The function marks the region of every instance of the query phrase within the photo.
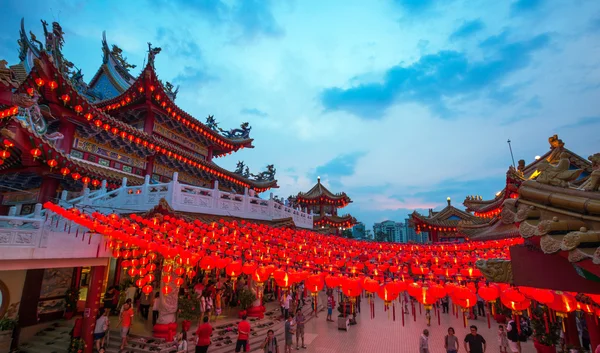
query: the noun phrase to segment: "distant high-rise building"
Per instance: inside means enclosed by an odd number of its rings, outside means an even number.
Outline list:
[[[403,223],[387,220],[380,223],[375,223],[373,227],[373,235],[376,240],[383,240],[387,241],[403,243],[407,242],[405,227]],[[385,239],[381,239],[382,233],[385,235]]]
[[[358,222],[352,229],[352,234],[355,239],[365,239],[366,237],[366,229],[364,223],[360,222]]]

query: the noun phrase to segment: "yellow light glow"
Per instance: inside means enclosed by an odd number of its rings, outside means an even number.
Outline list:
[[[533,180],[534,179],[540,174],[541,174],[541,172],[537,170],[529,177],[529,180]]]

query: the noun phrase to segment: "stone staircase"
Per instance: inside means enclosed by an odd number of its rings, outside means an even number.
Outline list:
[[[130,335],[126,348],[122,351],[119,350],[120,346],[120,333],[116,330],[112,330],[110,334],[109,344],[106,347],[106,353],[166,353],[177,352],[173,342],[165,342],[165,340],[135,335]],[[267,312],[264,319],[260,320],[252,318],[248,319],[251,325],[251,333],[249,341],[251,352],[260,351],[260,347],[266,336],[269,329],[274,330],[282,352],[285,341],[284,334],[284,320],[280,319],[280,310],[272,310]],[[212,343],[209,349],[210,353],[220,353],[233,352],[234,350],[237,338],[237,325],[240,320],[230,319],[213,323],[213,333],[211,337]],[[195,333],[197,326],[194,325],[188,332],[188,352],[195,352]],[[301,308],[308,322],[313,318],[310,301]],[[323,306],[318,304],[318,310],[322,312]]]
[[[20,353],[62,353],[67,352],[70,342],[70,333],[72,329],[72,323],[68,321],[57,322],[38,332],[27,342],[20,345],[19,350]]]

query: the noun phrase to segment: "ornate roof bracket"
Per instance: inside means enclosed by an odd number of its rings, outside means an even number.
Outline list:
[[[561,250],[568,251],[573,250],[582,244],[587,243],[590,245],[595,244],[600,244],[600,231],[588,231],[586,227],[581,227],[579,231],[571,232],[564,236],[562,240],[561,246]]]

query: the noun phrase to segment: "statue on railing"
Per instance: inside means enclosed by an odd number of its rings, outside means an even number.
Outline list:
[[[218,126],[219,123],[216,121],[213,115],[208,115],[207,119],[206,117],[206,122],[205,124],[209,129],[217,131],[220,130]]]
[[[234,173],[242,176],[246,178],[249,178],[250,176],[249,167],[245,165],[246,164],[242,161],[238,161]]]
[[[249,174],[257,181],[271,181],[275,180],[276,169],[272,163],[271,165],[267,165],[267,170],[262,172],[258,174]]]
[[[234,129],[232,129],[229,131],[224,130],[219,128],[219,130],[223,135],[224,136],[231,139],[248,139],[250,134],[251,128],[251,127],[248,122],[245,122],[240,125],[240,128]]]

